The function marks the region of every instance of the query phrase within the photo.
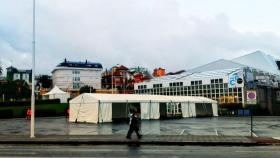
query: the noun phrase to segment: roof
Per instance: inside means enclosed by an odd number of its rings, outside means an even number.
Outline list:
[[[276,63],[276,59],[275,58],[260,51],[257,51],[250,54],[245,55],[234,59],[232,61],[249,66],[250,67],[265,71],[273,74],[280,75],[280,71]]]
[[[280,70],[279,70],[275,59],[271,56],[264,53],[260,51],[257,51],[252,53],[236,58],[232,60],[228,60],[222,59],[206,64],[193,69],[188,70],[185,72],[180,74],[174,75],[168,75],[154,78],[150,80],[144,82],[142,83],[153,82],[159,82],[166,81],[166,82],[189,79],[199,79],[209,77],[222,77],[241,70],[246,67],[253,68],[274,74],[279,75],[280,77]]]
[[[18,69],[12,66],[6,68],[8,72],[19,73],[26,73],[31,74],[32,72],[32,70],[24,70]]]
[[[122,103],[131,102],[151,102],[149,101],[156,102],[154,101],[161,102],[201,102],[214,103],[218,103],[215,101],[204,97],[186,96],[174,96],[154,95],[149,95],[129,94],[110,94],[90,93],[84,93],[69,101],[71,102],[69,103],[79,103],[84,102],[82,103],[91,102],[99,102],[97,101],[104,102],[124,102]]]
[[[218,70],[208,71],[193,73],[186,72],[178,75],[170,75],[159,77],[154,78],[148,81],[143,82],[158,82],[165,81],[169,82],[182,80],[186,80],[186,79],[190,80],[201,79],[201,78],[216,77],[216,78],[225,76],[230,74],[234,72],[240,71],[241,68],[230,68],[232,69],[228,69]]]
[[[66,94],[66,92],[65,92],[60,89],[55,85],[53,89],[49,92],[43,95],[47,95],[58,94]]]
[[[190,70],[187,70],[187,72],[191,73],[207,71],[220,70],[226,69],[239,68],[245,67],[247,66],[233,61],[222,59],[215,61],[198,67]]]
[[[67,61],[65,58],[64,62],[61,63],[56,66],[59,67],[69,67],[84,68],[101,68],[102,70],[102,65],[100,63],[90,62],[86,60],[85,62],[78,61],[78,62],[71,61]]]

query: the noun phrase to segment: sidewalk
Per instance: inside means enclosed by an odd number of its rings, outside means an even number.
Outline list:
[[[280,140],[275,139],[268,137],[256,137],[234,136],[205,136],[183,135],[144,135],[142,139],[138,141],[134,134],[131,140],[125,138],[125,135],[38,135],[34,138],[30,138],[29,136],[25,135],[0,135],[0,144],[45,144],[68,145],[81,145],[85,144],[90,145],[114,145],[121,144],[152,145],[202,145],[206,146],[215,145],[222,145],[245,146],[268,145],[280,145]]]

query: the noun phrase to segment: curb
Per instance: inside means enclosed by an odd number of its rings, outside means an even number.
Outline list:
[[[123,136],[117,136],[113,135],[111,136],[39,136],[35,138],[28,138],[28,136],[0,136],[0,144],[25,144],[36,145],[40,144],[59,145],[187,145],[210,146],[245,146],[276,145],[280,145],[280,140],[275,139],[268,137],[247,137],[225,136],[221,137],[211,136],[155,136],[144,136],[144,138],[140,140],[134,139],[128,140]]]

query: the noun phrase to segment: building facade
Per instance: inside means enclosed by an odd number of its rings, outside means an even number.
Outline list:
[[[23,80],[29,84],[30,86],[32,82],[32,70],[21,70],[16,68],[12,66],[11,66],[7,68],[7,74],[6,78],[8,81]]]
[[[130,93],[128,94],[134,93],[134,84],[137,83],[143,82],[143,81],[151,79],[151,75],[149,73],[146,68],[136,67],[138,68],[127,68],[126,66],[122,65],[117,65],[108,70],[105,70],[102,74],[102,89],[103,89],[102,93]],[[97,91],[100,92],[102,91]]]
[[[154,68],[153,75],[155,77],[160,77],[165,75],[166,73],[165,74],[165,69],[161,68],[156,68],[155,70]]]
[[[178,75],[171,75],[155,78],[147,82],[135,84],[134,88],[136,94],[149,94],[195,96],[203,96],[217,101],[221,108],[244,108],[252,106],[268,110],[270,114],[280,114],[280,101],[277,97],[280,91],[280,71],[276,60],[273,60],[265,54],[261,52],[256,52],[251,54],[231,60],[219,60],[187,71]]]
[[[90,62],[86,60],[85,62],[79,62],[67,61],[65,58],[64,62],[63,62],[56,66],[56,67],[52,72],[53,86],[57,85],[56,86],[65,91],[72,92],[78,92],[80,88],[87,85],[94,88],[95,89],[101,89],[101,80],[102,66],[100,63],[96,63]]]
[[[115,66],[113,67],[109,70],[105,70],[102,74],[102,88],[105,89],[112,89],[124,90],[128,88],[128,81],[131,75],[130,74],[128,71],[129,69],[126,67],[122,65],[118,66]]]

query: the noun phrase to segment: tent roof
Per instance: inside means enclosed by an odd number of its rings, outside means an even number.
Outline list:
[[[149,101],[154,102],[156,101],[161,102],[204,102],[216,103],[216,101],[204,97],[184,96],[173,96],[153,95],[149,95],[129,94],[110,94],[90,93],[84,93],[69,101],[71,102],[69,103],[79,103],[95,102],[99,102],[97,101],[104,102],[151,102]]]
[[[65,92],[60,89],[55,85],[53,89],[49,92],[43,95],[59,94],[66,94],[66,92]]]
[[[275,58],[260,51],[257,51],[252,53],[230,60],[221,59],[189,70],[183,73],[175,75],[168,75],[160,77],[156,77],[150,80],[145,81],[139,84],[151,82],[153,83],[162,82],[166,81],[166,82],[182,80],[189,79],[193,79],[209,77],[219,77],[231,74],[231,73],[239,71],[246,67],[253,68],[274,74],[280,76],[280,72],[276,63],[276,59]]]
[[[222,59],[218,60],[217,60],[213,62],[203,65],[193,69],[187,70],[188,73],[196,73],[208,71],[222,70],[226,69],[241,68],[246,67],[246,65],[238,63],[233,61]]]
[[[242,64],[247,65],[250,67],[256,68],[273,74],[280,75],[280,70],[279,72],[278,67],[276,63],[276,59],[275,58],[260,51],[256,51],[256,52],[239,57],[232,60],[233,61]]]

